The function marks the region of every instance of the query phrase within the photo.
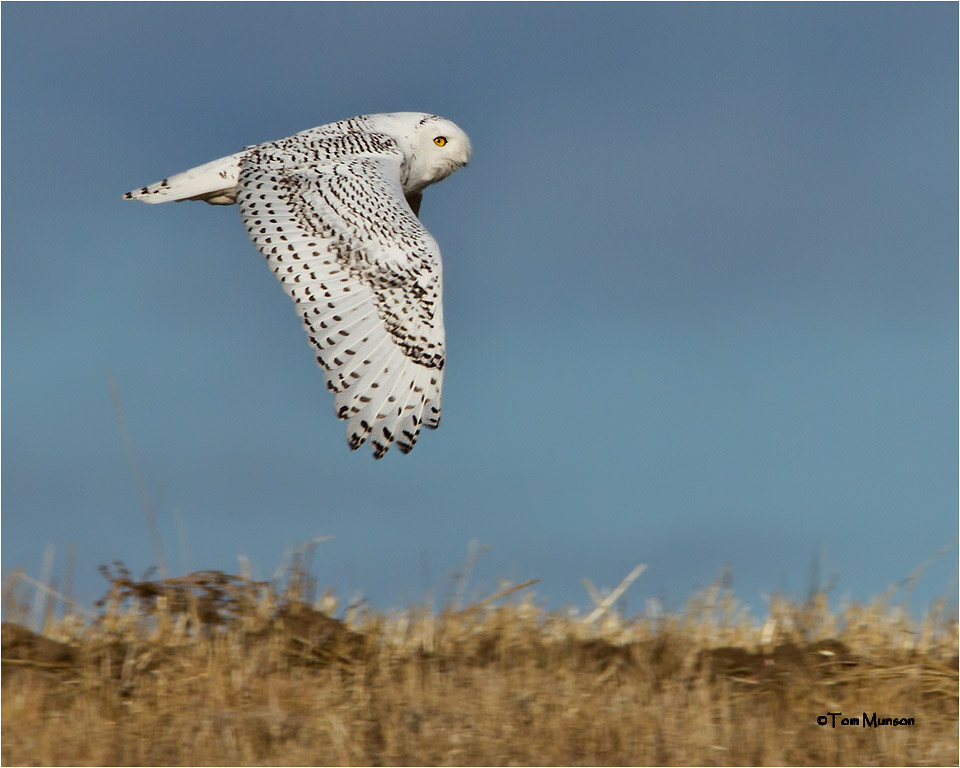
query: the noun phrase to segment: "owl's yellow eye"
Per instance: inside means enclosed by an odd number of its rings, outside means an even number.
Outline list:
[[[447,143],[446,137],[440,136],[434,138],[434,142],[437,146],[442,147]]]

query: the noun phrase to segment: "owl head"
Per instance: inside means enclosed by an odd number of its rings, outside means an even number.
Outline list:
[[[437,115],[404,112],[370,116],[376,123],[373,127],[395,139],[405,156],[404,191],[408,193],[418,192],[427,186],[443,179],[468,163],[471,155],[471,145],[466,133],[451,121]]]

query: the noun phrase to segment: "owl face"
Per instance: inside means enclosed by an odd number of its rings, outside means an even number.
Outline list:
[[[470,141],[465,133],[453,122],[437,116],[429,116],[420,120],[416,125],[412,144],[413,156],[409,159],[411,168],[410,183],[421,188],[441,180],[469,162],[471,151]]]
[[[472,150],[469,138],[457,125],[446,119],[438,117],[421,121],[417,128],[417,150],[430,165],[448,170],[435,181],[468,164]]]
[[[404,182],[404,190],[409,193],[419,191],[430,184],[441,180],[458,169],[468,164],[471,153],[471,145],[466,133],[451,121],[438,116],[419,113],[394,113],[377,117],[386,118],[390,123],[388,133],[396,138],[404,152],[407,167]]]

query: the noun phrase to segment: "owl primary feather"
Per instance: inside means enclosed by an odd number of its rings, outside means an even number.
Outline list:
[[[449,119],[423,113],[394,113],[361,116],[314,128],[284,139],[257,145],[125,194],[125,198],[151,203],[197,199],[215,205],[237,204],[246,230],[295,304],[335,402],[337,417],[347,421],[348,443],[353,450],[369,440],[376,458],[382,457],[394,442],[404,454],[413,449],[423,426],[434,429],[440,423],[444,357],[441,260],[438,245],[418,217],[423,190],[467,164],[472,150],[467,135]]]

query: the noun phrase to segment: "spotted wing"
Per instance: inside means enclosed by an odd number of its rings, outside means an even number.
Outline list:
[[[241,163],[237,200],[245,227],[296,306],[334,399],[338,418],[346,420],[349,445],[355,450],[369,438],[377,459],[395,442],[404,454],[413,448],[422,427],[436,428],[440,423],[444,346],[441,297],[442,281],[439,247],[406,201],[401,183],[404,155],[395,147],[337,157],[310,157],[276,148],[252,151]]]

